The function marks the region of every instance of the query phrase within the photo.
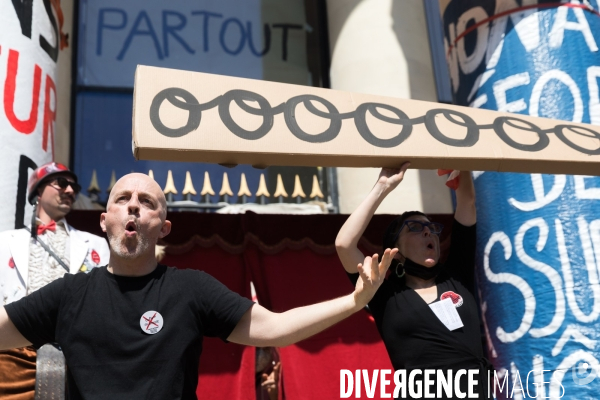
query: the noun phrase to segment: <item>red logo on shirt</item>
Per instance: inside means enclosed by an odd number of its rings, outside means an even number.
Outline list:
[[[99,264],[101,260],[99,254],[95,251],[97,250],[92,250],[91,255],[92,260],[95,264]]]
[[[463,299],[460,295],[455,293],[452,291],[446,291],[448,292],[444,292],[440,297],[440,300],[445,300],[443,299],[449,298],[451,299],[455,307],[457,308],[463,305]]]
[[[13,258],[11,257],[8,262],[8,266],[11,268],[15,268],[15,263]]]

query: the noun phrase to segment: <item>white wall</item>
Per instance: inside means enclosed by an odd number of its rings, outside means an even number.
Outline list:
[[[426,21],[422,0],[327,0],[331,64],[330,76],[332,89],[404,98],[432,101],[437,101],[437,97],[430,53]],[[450,192],[443,184],[445,179],[436,175],[435,171],[425,171],[409,170],[401,186],[386,199],[378,209],[378,213],[397,214],[407,210],[421,210],[427,213],[452,213]],[[337,168],[341,213],[351,213],[367,194],[377,179],[379,169]],[[404,160],[398,160],[399,166]]]

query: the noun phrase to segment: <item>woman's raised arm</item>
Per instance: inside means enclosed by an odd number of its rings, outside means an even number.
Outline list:
[[[406,162],[398,169],[382,168],[377,182],[366,198],[349,217],[340,230],[336,238],[336,249],[339,257],[345,269],[349,273],[358,273],[357,265],[363,261],[364,256],[358,248],[358,242],[365,230],[376,210],[387,195],[398,186],[403,179],[404,173],[410,164]]]
[[[455,192],[456,194],[456,202],[455,219],[464,226],[473,226],[476,222],[475,191],[471,173],[470,171],[460,171],[459,185]]]

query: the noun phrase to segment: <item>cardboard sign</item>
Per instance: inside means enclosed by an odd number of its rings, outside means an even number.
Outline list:
[[[135,159],[207,162],[223,164],[248,164],[260,167],[275,165],[303,166],[396,167],[406,160],[411,162],[411,168],[428,169],[442,168],[447,169],[600,175],[600,127],[590,125],[428,102],[392,98],[209,74],[142,66],[138,66],[135,80],[133,114],[133,151]]]

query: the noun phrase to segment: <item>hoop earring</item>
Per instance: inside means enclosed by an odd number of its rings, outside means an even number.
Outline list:
[[[402,278],[405,274],[405,271],[403,267],[405,265],[402,263],[398,262],[395,269],[395,274],[396,274],[398,278]],[[400,274],[398,274],[398,268],[399,266],[402,267],[402,273]]]

